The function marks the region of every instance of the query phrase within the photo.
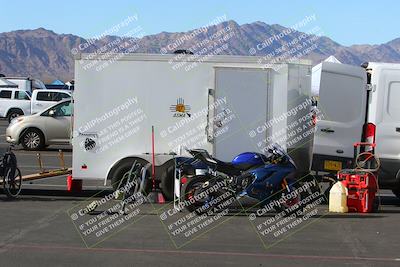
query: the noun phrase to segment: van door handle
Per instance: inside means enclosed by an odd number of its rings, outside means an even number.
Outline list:
[[[329,128],[324,128],[320,130],[323,132],[328,133],[334,133],[335,131]]]
[[[400,127],[396,127],[396,132],[400,132]]]

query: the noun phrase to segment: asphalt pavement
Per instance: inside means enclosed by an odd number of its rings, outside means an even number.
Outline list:
[[[86,189],[93,190],[86,196],[77,197],[65,193],[65,176],[61,176],[24,183],[24,192],[18,199],[10,200],[0,193],[0,266],[224,266],[228,265],[237,266],[400,266],[400,236],[398,229],[400,218],[400,201],[388,191],[381,191],[381,206],[379,212],[368,214],[339,214],[327,213],[327,205],[316,205],[297,217],[280,217],[274,212],[266,212],[256,217],[250,216],[258,210],[245,208],[225,213],[216,213],[206,218],[195,216],[185,211],[175,213],[172,204],[155,204],[141,203],[138,198],[125,215],[109,210],[120,207],[120,201],[108,199],[109,187],[93,184],[87,185]],[[59,169],[58,150],[63,149],[66,165],[70,168],[72,160],[72,149],[67,146],[51,146],[45,151],[40,151],[46,169]],[[28,152],[17,146],[15,152],[23,175],[39,172],[35,151]],[[0,148],[8,147],[3,134],[7,123],[0,120]],[[88,212],[84,209],[94,200],[103,203],[93,212]],[[265,225],[277,227],[277,229],[265,228]]]

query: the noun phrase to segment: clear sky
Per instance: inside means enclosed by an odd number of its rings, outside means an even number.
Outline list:
[[[344,45],[359,44],[378,44],[387,42],[400,36],[399,26],[400,8],[400,1],[392,0],[382,0],[378,1],[366,0],[302,0],[264,0],[254,1],[224,0],[180,1],[176,0],[166,1],[140,1],[116,0],[112,1],[70,0],[59,1],[55,0],[0,0],[0,5],[2,10],[0,18],[0,32],[10,31],[20,29],[33,29],[41,27],[52,30],[58,33],[70,33],[88,38],[98,35],[124,20],[129,16],[138,15],[138,20],[134,24],[140,26],[145,34],[154,34],[164,31],[173,32],[190,30],[204,25],[216,18],[223,15],[241,24],[262,21],[269,24],[280,24],[284,26],[290,26],[299,21],[308,15],[316,14],[317,20],[313,23],[321,28],[326,36]]]

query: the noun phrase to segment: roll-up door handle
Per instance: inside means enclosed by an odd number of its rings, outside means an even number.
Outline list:
[[[329,128],[324,128],[320,130],[323,132],[328,133],[334,133],[335,131]]]

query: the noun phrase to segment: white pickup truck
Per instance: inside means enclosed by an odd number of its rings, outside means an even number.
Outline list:
[[[34,114],[47,108],[63,99],[72,97],[72,92],[67,90],[58,90],[44,89],[34,90],[33,93],[28,91],[15,88],[0,88],[0,117],[7,118],[9,122],[14,118],[23,115],[27,115]]]

